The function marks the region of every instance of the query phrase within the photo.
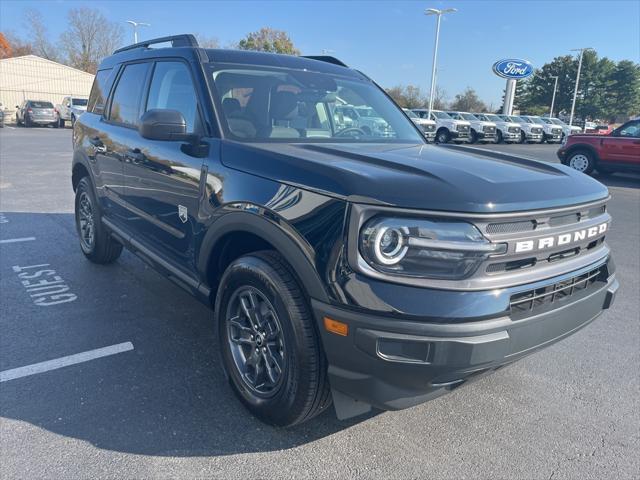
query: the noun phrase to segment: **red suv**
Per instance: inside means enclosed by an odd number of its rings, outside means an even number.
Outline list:
[[[595,169],[602,173],[617,171],[630,170],[640,171],[640,117],[624,124],[606,135],[598,134],[576,134],[569,136],[557,153],[558,157],[562,163],[582,172],[588,174]]]

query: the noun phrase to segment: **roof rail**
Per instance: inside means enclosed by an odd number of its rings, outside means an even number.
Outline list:
[[[194,35],[190,34],[179,34],[181,35],[176,35],[152,39],[141,42],[117,49],[112,53],[116,54],[125,51],[141,48],[149,48],[150,45],[171,42],[172,47],[200,47]]]
[[[348,69],[348,66],[340,60],[332,56],[321,55],[319,56],[302,56],[302,58],[305,58],[324,62],[329,63],[340,66],[347,67]]]

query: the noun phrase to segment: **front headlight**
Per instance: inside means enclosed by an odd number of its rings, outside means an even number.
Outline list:
[[[481,263],[491,255],[506,253],[506,244],[491,243],[471,224],[464,222],[402,218],[374,218],[365,224],[360,233],[359,246],[361,255],[370,266],[379,272],[401,276],[437,279],[457,280],[466,278],[473,274]]]

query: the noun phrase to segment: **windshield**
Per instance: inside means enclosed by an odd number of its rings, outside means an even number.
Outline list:
[[[540,120],[546,124],[553,124],[553,123],[549,118],[541,117],[540,116]]]
[[[517,123],[532,123],[532,122],[522,117],[514,116],[510,116],[512,117],[505,116],[505,118],[509,121]]]
[[[557,125],[566,126],[566,124],[560,120],[556,118],[552,118],[551,121],[553,124]]]
[[[412,111],[408,109],[403,109],[403,110],[407,115],[410,118],[420,118],[417,114]]]
[[[451,119],[451,116],[444,112],[438,111],[432,111],[432,116],[433,114],[436,118],[445,119]]]
[[[507,120],[504,120],[498,116],[493,114],[487,114],[485,116],[488,121],[495,122],[502,122]]]
[[[54,107],[53,106],[52,103],[48,102],[36,101],[32,101],[31,100],[30,105],[32,108],[46,108],[50,109]]]
[[[463,118],[464,119],[470,121],[475,121],[480,120],[472,114],[468,113],[462,113],[464,114],[460,114]]]
[[[397,142],[425,143],[415,126],[387,96],[371,82],[331,74],[281,68],[272,69],[255,66],[212,69],[212,75],[226,130],[232,138],[243,141],[257,141],[318,142],[329,141],[390,143]]]
[[[75,106],[87,106],[88,102],[88,100],[86,99],[78,99],[74,98],[73,100],[72,98],[72,105]]]
[[[537,117],[525,117],[525,120],[529,121],[529,123],[539,124],[543,124],[545,123],[541,118]]]

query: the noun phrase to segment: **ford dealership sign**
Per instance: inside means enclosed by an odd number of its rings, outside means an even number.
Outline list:
[[[505,59],[496,62],[493,66],[493,70],[495,74],[501,77],[509,79],[514,79],[517,80],[526,78],[533,74],[533,67],[527,60],[511,59]]]

